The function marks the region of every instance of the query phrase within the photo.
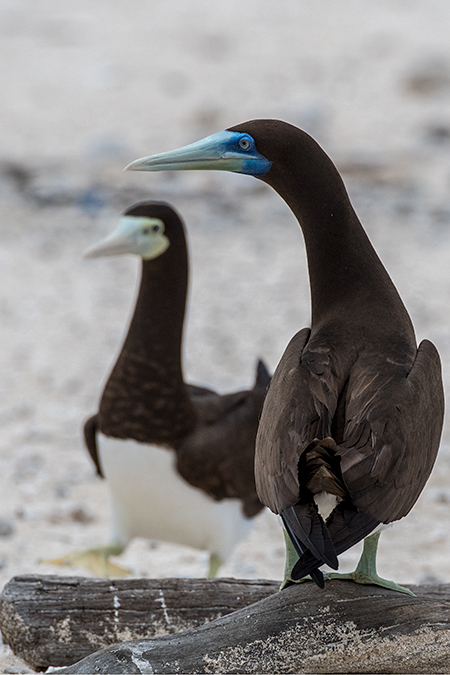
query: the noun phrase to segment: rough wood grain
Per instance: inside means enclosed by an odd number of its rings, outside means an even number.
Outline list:
[[[343,581],[327,582],[324,592],[307,583],[290,588],[201,627],[180,634],[124,643],[93,654],[77,664],[64,669],[60,673],[267,673],[450,673],[450,585],[437,587],[412,587],[419,597],[412,597],[370,586],[366,587]]]
[[[18,655],[39,671],[51,665],[58,666],[72,664],[97,650],[119,642],[144,639],[187,630],[218,618],[268,596],[278,590],[279,582],[229,579],[150,579],[108,580],[71,577],[29,575],[14,577],[5,587],[0,596],[0,628],[4,639]]]

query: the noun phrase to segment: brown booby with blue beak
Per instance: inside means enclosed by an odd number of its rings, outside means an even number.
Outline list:
[[[391,581],[378,577],[375,564],[379,533],[382,527],[407,515],[421,493],[435,462],[443,423],[444,401],[439,354],[432,343],[424,339],[418,347],[410,317],[393,283],[370,242],[352,206],[340,174],[328,156],[308,134],[285,122],[274,120],[251,120],[180,149],[134,161],[126,168],[141,171],[216,169],[253,175],[273,187],[293,211],[304,233],[311,291],[312,326],[297,333],[287,347],[273,377],[263,409],[258,432],[255,463],[257,489],[260,500],[283,518],[288,544],[286,584],[310,574],[319,586],[324,586],[321,568],[325,563],[337,570],[339,554],[365,538],[364,550],[357,568],[351,575],[331,575],[409,592]]]

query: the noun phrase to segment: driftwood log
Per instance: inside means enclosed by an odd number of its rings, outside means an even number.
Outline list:
[[[205,620],[204,608],[211,603],[216,615],[228,611],[232,603],[226,600],[222,609],[216,601],[219,588],[233,589],[245,603],[252,594],[267,595],[262,600],[198,627],[180,633],[150,638],[137,638],[103,649],[64,669],[59,673],[383,673],[450,673],[450,585],[411,587],[417,598],[370,586],[366,587],[343,581],[327,582],[323,592],[310,583],[293,586],[280,593],[274,593],[276,582],[257,582],[238,580],[197,580],[187,579],[106,581],[53,577],[18,577],[8,584],[1,597],[0,620],[2,631],[12,623],[6,638],[11,643],[27,639],[31,650],[31,635],[27,638],[26,612],[18,608],[37,602],[34,612],[34,640],[44,630],[54,649],[84,639],[83,622],[77,624],[81,633],[75,634],[70,611],[84,612],[90,624],[97,622],[103,631],[102,622],[122,621],[122,634],[115,633],[116,639],[133,637],[126,629],[126,613],[133,614],[133,601],[123,613],[127,594],[150,583],[148,615],[158,623],[157,632],[172,631],[182,626],[186,605],[197,608],[202,617],[198,623]],[[53,604],[59,596],[65,604],[53,608],[53,632],[49,626],[49,599],[45,600],[45,592],[53,597]],[[107,607],[104,602],[98,606],[96,589],[105,588],[113,586]],[[77,589],[84,585],[91,586],[91,595],[84,595],[85,607],[80,607]],[[47,604],[45,625],[37,626],[40,606]],[[31,583],[28,599],[17,592]],[[143,630],[156,630],[145,624]],[[15,584],[15,599],[10,597]],[[142,597],[137,590],[134,597]]]
[[[15,654],[25,660],[36,670],[44,670],[50,666],[60,666],[72,664],[97,650],[119,642],[144,639],[191,629],[235,611],[270,595],[278,590],[279,582],[261,580],[215,579],[147,579],[109,580],[74,577],[29,575],[14,577],[5,587],[0,596],[0,628],[4,641],[10,645]]]
[[[348,582],[336,581],[327,584],[323,592],[310,583],[290,588],[201,627],[175,635],[129,642],[100,651],[61,671],[65,673],[363,673],[450,673],[450,589],[448,585],[438,590],[416,588],[417,598],[374,587],[362,587]]]

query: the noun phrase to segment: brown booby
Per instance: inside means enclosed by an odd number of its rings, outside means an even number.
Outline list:
[[[253,519],[264,507],[257,497],[253,470],[255,440],[259,416],[270,377],[263,363],[258,363],[256,381],[252,390],[220,395],[209,389],[186,384],[183,378],[182,359],[182,338],[188,279],[188,255],[183,223],[171,205],[162,202],[146,201],[134,205],[124,213],[115,231],[84,254],[90,258],[133,253],[142,259],[140,288],[126,338],[104,388],[97,413],[85,424],[85,441],[98,472],[108,483],[112,505],[110,545],[67,556],[56,562],[82,565],[114,576],[121,570],[108,561],[109,555],[119,555],[131,539],[136,536],[186,545],[210,552],[209,576],[215,576],[220,566],[230,555],[237,541],[248,533]]]
[[[285,122],[274,120],[251,120],[177,150],[136,160],[126,167],[131,170],[152,171],[194,169],[218,169],[253,175],[272,186],[292,209],[303,231],[307,252],[312,304],[311,326],[297,333],[287,347],[273,377],[263,409],[257,439],[255,463],[257,489],[260,500],[281,517],[289,538],[286,582],[299,580],[309,574],[323,588],[323,575],[319,568],[325,563],[337,570],[339,554],[366,537],[363,551],[357,570],[349,575],[331,575],[409,592],[377,575],[375,564],[379,533],[383,526],[404,517],[416,502],[431,472],[438,449],[443,422],[444,402],[439,354],[432,343],[424,339],[417,348],[413,326],[398,292],[370,242],[352,206],[340,174],[328,156],[308,134]]]

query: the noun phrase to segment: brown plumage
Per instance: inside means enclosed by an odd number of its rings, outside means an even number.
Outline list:
[[[300,558],[291,575],[295,580],[310,573],[319,585],[324,585],[319,567],[325,562],[337,568],[337,555],[370,534],[381,523],[389,523],[406,515],[415,503],[428,478],[436,458],[443,422],[444,400],[439,356],[434,346],[425,339],[417,346],[412,323],[395,287],[361,226],[336,167],[314,140],[298,128],[278,120],[253,120],[220,132],[184,148],[135,160],[128,169],[147,171],[194,169],[220,169],[253,175],[273,187],[293,211],[303,231],[308,261],[311,295],[311,328],[302,329],[290,342],[274,374],[263,408],[257,439],[255,461],[257,491],[262,502],[280,514]],[[318,506],[324,495],[332,495],[335,506],[330,515],[321,517]]]
[[[151,260],[142,260],[142,275],[134,312],[124,344],[106,383],[100,402],[98,413],[89,419],[85,426],[85,442],[99,474],[103,475],[96,439],[98,431],[111,438],[132,439],[143,444],[153,444],[167,448],[167,452],[174,452],[177,472],[190,484],[202,490],[215,500],[234,498],[241,500],[243,512],[247,518],[255,516],[263,507],[256,494],[254,475],[254,445],[260,411],[270,378],[263,363],[259,361],[254,389],[224,395],[220,395],[208,389],[186,384],[183,378],[181,359],[182,338],[188,279],[188,257],[184,230],[180,217],[168,204],[153,201],[139,203],[126,211],[126,216],[159,218],[165,223],[165,234],[171,243],[163,254]]]
[[[424,339],[417,349],[413,326],[397,291],[358,220],[340,176],[332,162],[312,138],[292,125],[272,120],[257,120],[233,127],[231,131],[251,134],[257,151],[272,163],[262,179],[280,194],[298,218],[305,237],[311,288],[312,312],[311,329],[303,329],[290,342],[274,374],[264,406],[258,433],[256,457],[256,481],[260,500],[282,516],[302,556],[291,576],[299,579],[327,562],[336,568],[336,556],[369,534],[380,523],[389,523],[405,516],[415,503],[429,476],[436,457],[442,428],[444,405],[440,360],[434,345]],[[324,490],[342,498],[324,526],[312,497]],[[314,439],[334,439],[324,460],[310,449]],[[330,469],[335,473],[336,487],[330,484]],[[307,522],[307,526],[295,526],[298,520]]]

